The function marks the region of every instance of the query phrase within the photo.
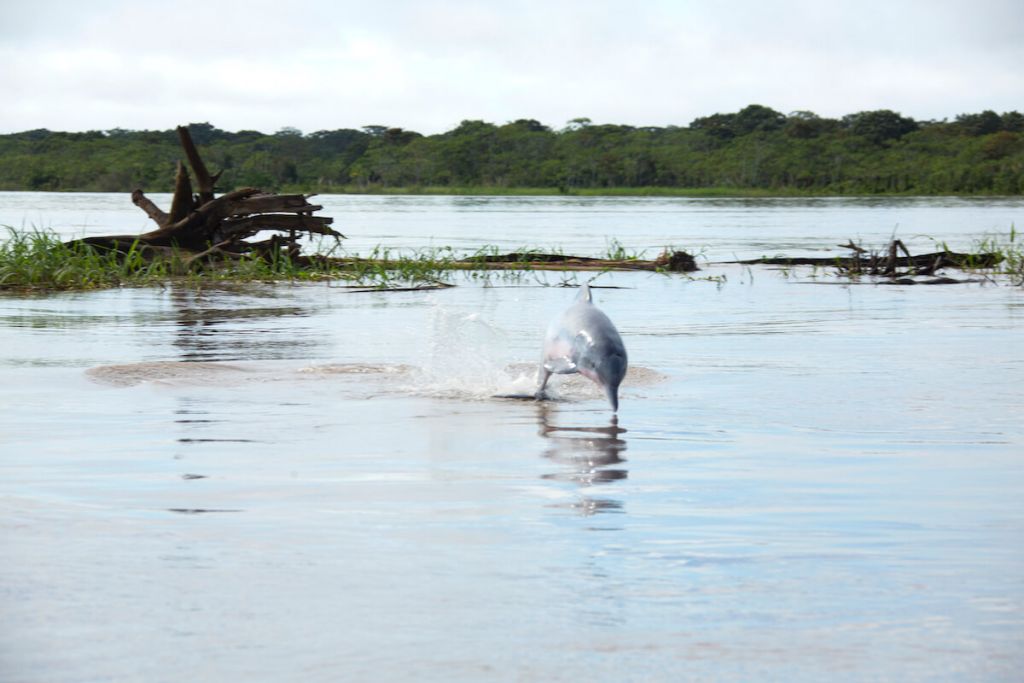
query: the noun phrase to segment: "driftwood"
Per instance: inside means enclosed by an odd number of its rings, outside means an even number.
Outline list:
[[[172,249],[187,264],[202,260],[238,258],[245,254],[267,256],[282,249],[295,258],[300,254],[298,238],[301,234],[345,237],[330,227],[334,218],[312,215],[323,208],[308,201],[313,195],[282,195],[265,193],[256,188],[241,188],[217,197],[214,190],[221,173],[211,174],[203,162],[186,127],[178,126],[177,133],[195,180],[196,193],[184,163],[177,163],[174,193],[169,213],[164,211],[138,189],[131,193],[131,200],[157,224],[156,230],[136,235],[118,235],[86,237],[71,242],[124,253],[133,248],[150,256],[163,255]],[[254,243],[246,241],[263,231],[279,231],[286,235],[274,235],[271,239]]]
[[[1004,260],[1002,255],[990,252],[968,253],[946,251],[912,255],[901,240],[894,239],[883,252],[869,251],[850,242],[839,247],[850,249],[855,253],[849,256],[819,257],[768,257],[728,262],[733,264],[794,266],[805,265],[837,268],[841,273],[851,276],[863,275],[880,276],[905,281],[908,277],[933,275],[942,268],[967,269],[992,268]]]

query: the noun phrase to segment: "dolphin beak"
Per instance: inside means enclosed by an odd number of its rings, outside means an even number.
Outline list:
[[[597,382],[604,390],[614,412],[618,411],[618,393],[619,387],[626,373],[626,361],[624,356],[614,354],[598,367],[596,374]]]
[[[617,412],[618,408],[618,384],[605,384],[604,387],[606,395],[611,405],[613,412]]]

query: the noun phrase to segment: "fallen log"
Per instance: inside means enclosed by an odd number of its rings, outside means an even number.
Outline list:
[[[93,236],[70,241],[69,245],[83,244],[98,249],[124,254],[132,250],[150,257],[165,255],[165,250],[176,250],[183,263],[190,264],[214,258],[234,258],[241,254],[253,254],[269,258],[275,249],[283,249],[295,257],[300,254],[299,235],[322,235],[339,239],[345,237],[330,227],[334,218],[312,215],[324,207],[309,203],[309,196],[298,194],[281,195],[264,192],[256,188],[241,188],[215,197],[215,185],[221,173],[211,174],[202,160],[186,127],[178,126],[177,132],[198,192],[194,195],[191,178],[183,163],[177,161],[174,194],[169,212],[162,210],[139,189],[132,192],[131,199],[157,226],[155,230],[135,235]],[[251,243],[246,240],[264,231],[286,233],[262,242]]]
[[[282,195],[262,194],[238,200],[232,203],[228,209],[228,216],[247,215],[257,213],[284,212],[292,212],[311,213],[322,209],[322,206],[309,204],[308,198],[316,195]]]
[[[747,265],[814,266],[835,268],[838,273],[854,280],[863,275],[886,278],[876,283],[905,285],[922,284],[933,285],[966,283],[979,281],[974,279],[958,279],[936,275],[941,269],[950,268],[962,271],[981,270],[994,268],[1005,260],[1004,254],[990,252],[968,253],[945,251],[913,255],[901,240],[893,239],[883,252],[866,250],[852,241],[840,246],[855,252],[849,256],[815,257],[765,257],[724,263]],[[931,279],[913,279],[932,275]]]

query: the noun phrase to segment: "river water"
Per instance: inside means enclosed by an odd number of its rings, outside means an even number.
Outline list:
[[[199,290],[175,287],[0,297],[0,675],[3,681],[669,680],[1020,680],[1024,647],[1024,290],[998,281],[939,287],[848,285],[835,278],[703,263],[712,280],[633,273],[598,276],[594,297],[620,328],[631,358],[617,420],[587,380],[565,380],[548,403],[495,397],[529,392],[545,322],[570,302],[581,278],[550,272],[515,281],[455,279],[454,289],[413,292],[353,292],[336,284],[254,285]],[[1024,201],[1004,199],[768,200],[386,197],[321,197],[354,252],[374,247],[545,247],[594,256],[616,239],[629,250],[658,250],[668,244],[704,253],[710,261],[778,253],[820,253],[850,239],[879,247],[895,232],[915,249],[943,240],[956,249],[1020,223]],[[93,234],[147,229],[125,196],[0,193],[0,224]]]

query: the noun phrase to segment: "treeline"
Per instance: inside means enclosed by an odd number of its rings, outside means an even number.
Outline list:
[[[191,133],[209,167],[222,171],[220,188],[253,186],[265,189],[332,192],[409,188],[491,189],[544,188],[560,192],[631,188],[731,189],[804,194],[1024,194],[1024,116],[1018,112],[963,114],[950,121],[916,121],[889,110],[864,111],[833,120],[803,111],[786,115],[759,104],[738,111],[698,118],[685,127],[639,127],[594,123],[585,118],[575,119],[558,131],[529,118],[498,125],[482,121],[465,121],[449,132],[427,136],[399,128],[380,126],[303,133],[290,127],[271,134],[254,131],[225,132],[207,123],[189,124]],[[0,190],[171,191],[174,163],[182,156],[175,131],[110,130],[70,133],[41,129],[0,136]]]

